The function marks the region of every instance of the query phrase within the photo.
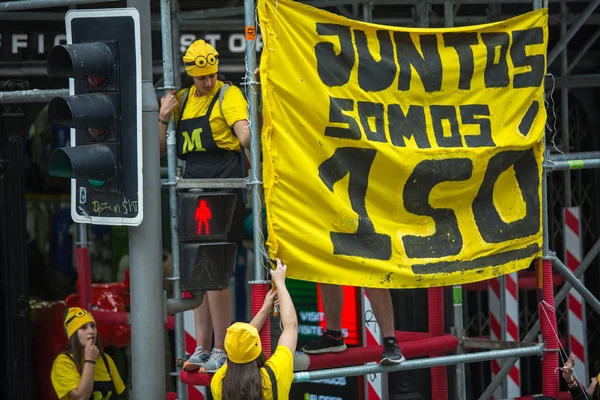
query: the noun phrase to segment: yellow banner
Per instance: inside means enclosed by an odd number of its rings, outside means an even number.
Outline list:
[[[264,179],[269,251],[289,264],[288,276],[304,280],[369,287],[405,288],[438,286],[473,282],[527,268],[534,257],[541,255],[542,237],[541,210],[541,182],[544,126],[546,121],[543,94],[548,34],[548,10],[539,10],[504,21],[478,26],[443,29],[399,28],[354,21],[289,0],[260,0],[259,17],[264,43],[261,62],[264,126],[263,131]]]

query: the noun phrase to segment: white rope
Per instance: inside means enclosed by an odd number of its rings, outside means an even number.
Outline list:
[[[565,358],[563,364],[569,359],[569,355],[562,345],[562,344],[553,324],[552,325],[551,320],[545,308],[546,307],[556,313],[556,311],[554,307],[544,300],[540,301],[540,308],[543,312],[548,322],[548,324],[551,328],[558,342],[559,346],[559,357],[561,356]],[[581,386],[582,382],[579,379],[576,373],[574,367],[572,372],[574,379],[576,379],[582,390],[584,394],[586,399],[589,399],[586,388]]]

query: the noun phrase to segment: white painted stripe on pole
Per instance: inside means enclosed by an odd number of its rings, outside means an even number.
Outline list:
[[[193,310],[189,310],[184,312],[184,324],[185,336],[184,336],[186,351],[190,355],[195,352],[195,323],[194,314]],[[189,400],[193,400],[197,399],[206,398],[207,394],[207,390],[205,387],[188,385],[188,392]],[[193,341],[189,341],[186,336],[192,337]]]
[[[382,344],[382,339],[381,330],[373,312],[371,304],[367,294],[366,290],[363,290],[363,315],[365,327],[365,336],[363,340],[363,346]],[[367,400],[382,400],[384,391],[384,374],[372,374],[368,375],[365,375],[365,379],[367,386],[373,390],[367,390]],[[374,393],[374,396],[369,396],[369,393]]]
[[[585,303],[581,295],[576,291],[572,289],[569,293],[567,300],[569,339],[569,344],[570,350],[575,356],[575,377],[585,385],[589,381],[588,358],[587,331]],[[563,215],[564,237],[564,248],[565,246],[564,259],[565,263],[569,269],[574,270],[582,260],[581,215],[580,207],[569,207],[564,209]],[[581,283],[585,279],[581,276]]]
[[[580,261],[582,257],[581,250],[580,242],[581,238],[573,231],[569,227],[565,225],[565,245],[567,250],[579,261]]]
[[[505,299],[506,299],[506,340],[513,341],[519,341],[519,313],[518,292],[518,273],[514,272],[506,275],[507,287]],[[507,382],[507,397],[512,398],[521,397],[520,378],[520,361],[518,361],[509,372]],[[513,294],[508,288],[515,288],[517,289],[514,293],[516,297]],[[511,332],[510,326],[516,327],[516,332]]]
[[[493,278],[489,280],[488,287],[488,310],[490,333],[490,340],[501,340],[501,334],[500,330],[501,322],[501,317],[500,300],[495,291],[499,288],[499,278]],[[493,394],[493,398],[497,400],[502,398],[504,380],[496,389]],[[501,366],[500,360],[491,360],[491,370],[492,378],[497,374],[493,373],[495,368],[500,368]]]

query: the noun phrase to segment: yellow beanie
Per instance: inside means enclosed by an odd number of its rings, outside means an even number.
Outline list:
[[[253,326],[247,323],[237,322],[228,327],[224,343],[228,358],[232,361],[238,364],[243,364],[251,362],[258,358],[262,351],[261,341],[257,329]]]
[[[212,45],[202,40],[197,40],[190,45],[183,57],[183,61],[188,75],[198,77],[217,73],[218,69],[218,53]]]
[[[77,307],[71,307],[66,310],[64,321],[64,328],[68,338],[69,338],[81,327],[86,324],[90,322],[96,323],[91,313],[81,308]]]

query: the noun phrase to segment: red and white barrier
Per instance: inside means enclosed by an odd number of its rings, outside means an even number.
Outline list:
[[[363,311],[364,325],[363,346],[378,346],[382,345],[383,339],[381,330],[373,312],[367,293],[364,289],[360,289],[363,293]],[[385,374],[371,374],[369,375],[365,375],[365,385],[367,388],[366,400],[380,400],[384,398],[384,390],[386,390],[385,378]]]
[[[518,273],[514,272],[506,275],[506,332],[506,340],[516,342],[520,341],[519,332],[519,312],[518,289]],[[520,368],[520,362],[517,362],[513,368],[509,371],[507,382],[507,392],[508,398],[514,398],[521,395]]]
[[[186,352],[190,355],[195,352],[196,344],[195,333],[194,314],[193,310],[189,310],[184,312],[185,346]],[[204,400],[207,393],[206,387],[188,385],[188,400]]]
[[[518,291],[518,274],[517,272],[505,275],[506,287],[504,299],[504,305],[505,315],[502,317],[502,308],[500,288],[500,278],[496,278],[489,280],[489,309],[490,339],[496,340],[519,341],[519,314]],[[498,387],[494,394],[494,399],[499,399],[504,398],[503,393],[503,386],[506,385],[506,398],[513,398],[521,396],[520,377],[520,361],[518,361],[509,372],[504,384]],[[491,361],[492,375],[495,376],[499,371],[501,366],[498,360]],[[504,333],[502,330],[502,318],[505,318]]]
[[[586,315],[585,310],[585,302],[581,295],[573,289],[569,292],[567,302],[569,311],[568,316],[569,346],[570,350],[575,356],[575,375],[578,380],[583,383],[589,382],[588,360]],[[564,258],[566,266],[573,271],[579,266],[582,256],[581,217],[580,207],[569,207],[563,209],[564,237]],[[580,281],[583,283],[583,276]]]

